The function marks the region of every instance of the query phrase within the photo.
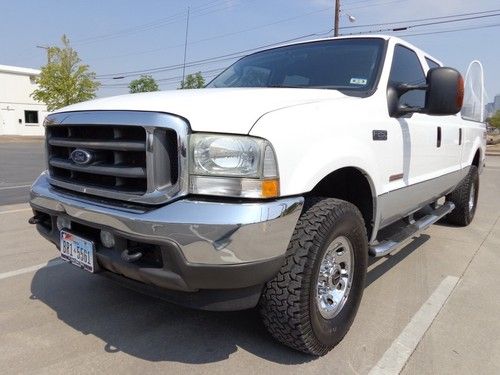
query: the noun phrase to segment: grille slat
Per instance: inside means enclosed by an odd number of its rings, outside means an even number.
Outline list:
[[[64,182],[66,187],[71,186],[78,190],[89,187],[114,191],[135,195],[145,195],[148,191],[148,181],[146,149],[146,131],[143,127],[137,126],[103,125],[67,125],[47,126],[47,140],[49,169],[52,180]],[[92,155],[92,160],[87,164],[77,164],[71,157],[72,152],[77,149],[85,151]]]
[[[57,158],[51,158],[49,161],[49,165],[53,167],[75,171],[101,175],[110,176],[129,178],[136,178],[138,179],[147,177],[146,168],[140,167],[132,167],[125,165],[91,165],[85,166],[79,165],[63,159]]]
[[[84,139],[69,139],[56,137],[49,139],[49,145],[55,146],[77,148],[87,148],[97,150],[104,150],[127,151],[146,151],[146,145],[145,141],[104,140],[98,140],[92,141]]]

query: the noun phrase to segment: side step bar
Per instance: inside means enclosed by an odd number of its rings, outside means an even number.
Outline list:
[[[410,224],[392,237],[382,241],[377,244],[370,247],[369,252],[370,255],[376,257],[382,257],[402,247],[412,240],[416,236],[449,213],[456,207],[452,202],[447,202],[435,209],[430,213]]]

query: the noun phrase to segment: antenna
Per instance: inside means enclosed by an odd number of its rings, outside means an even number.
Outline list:
[[[185,78],[186,58],[187,54],[188,34],[189,26],[190,12],[190,8],[189,5],[187,11],[186,30],[185,35],[184,54],[183,64],[182,75],[182,85],[186,84],[185,83]]]

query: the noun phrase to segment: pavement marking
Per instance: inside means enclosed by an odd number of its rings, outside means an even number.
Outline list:
[[[0,215],[5,214],[15,213],[20,212],[30,211],[33,209],[29,208],[25,208],[23,209],[17,209],[4,211],[0,211]]]
[[[16,270],[2,273],[0,273],[0,280],[6,279],[12,277],[36,271],[45,268],[56,266],[65,263],[67,263],[61,259],[56,259],[51,261],[47,263],[37,265]]]
[[[447,276],[436,289],[424,304],[420,308],[400,334],[393,342],[375,366],[369,372],[370,375],[380,375],[399,374],[436,317],[452,292],[459,280],[459,277]]]
[[[2,190],[17,189],[31,187],[31,184],[27,184],[29,185],[22,185],[12,186],[4,187],[0,187],[0,190]]]

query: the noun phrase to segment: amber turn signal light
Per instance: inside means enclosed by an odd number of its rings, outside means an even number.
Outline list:
[[[262,181],[261,190],[262,188],[262,197],[265,198],[270,198],[279,196],[279,179],[268,179],[270,180],[266,180]]]

